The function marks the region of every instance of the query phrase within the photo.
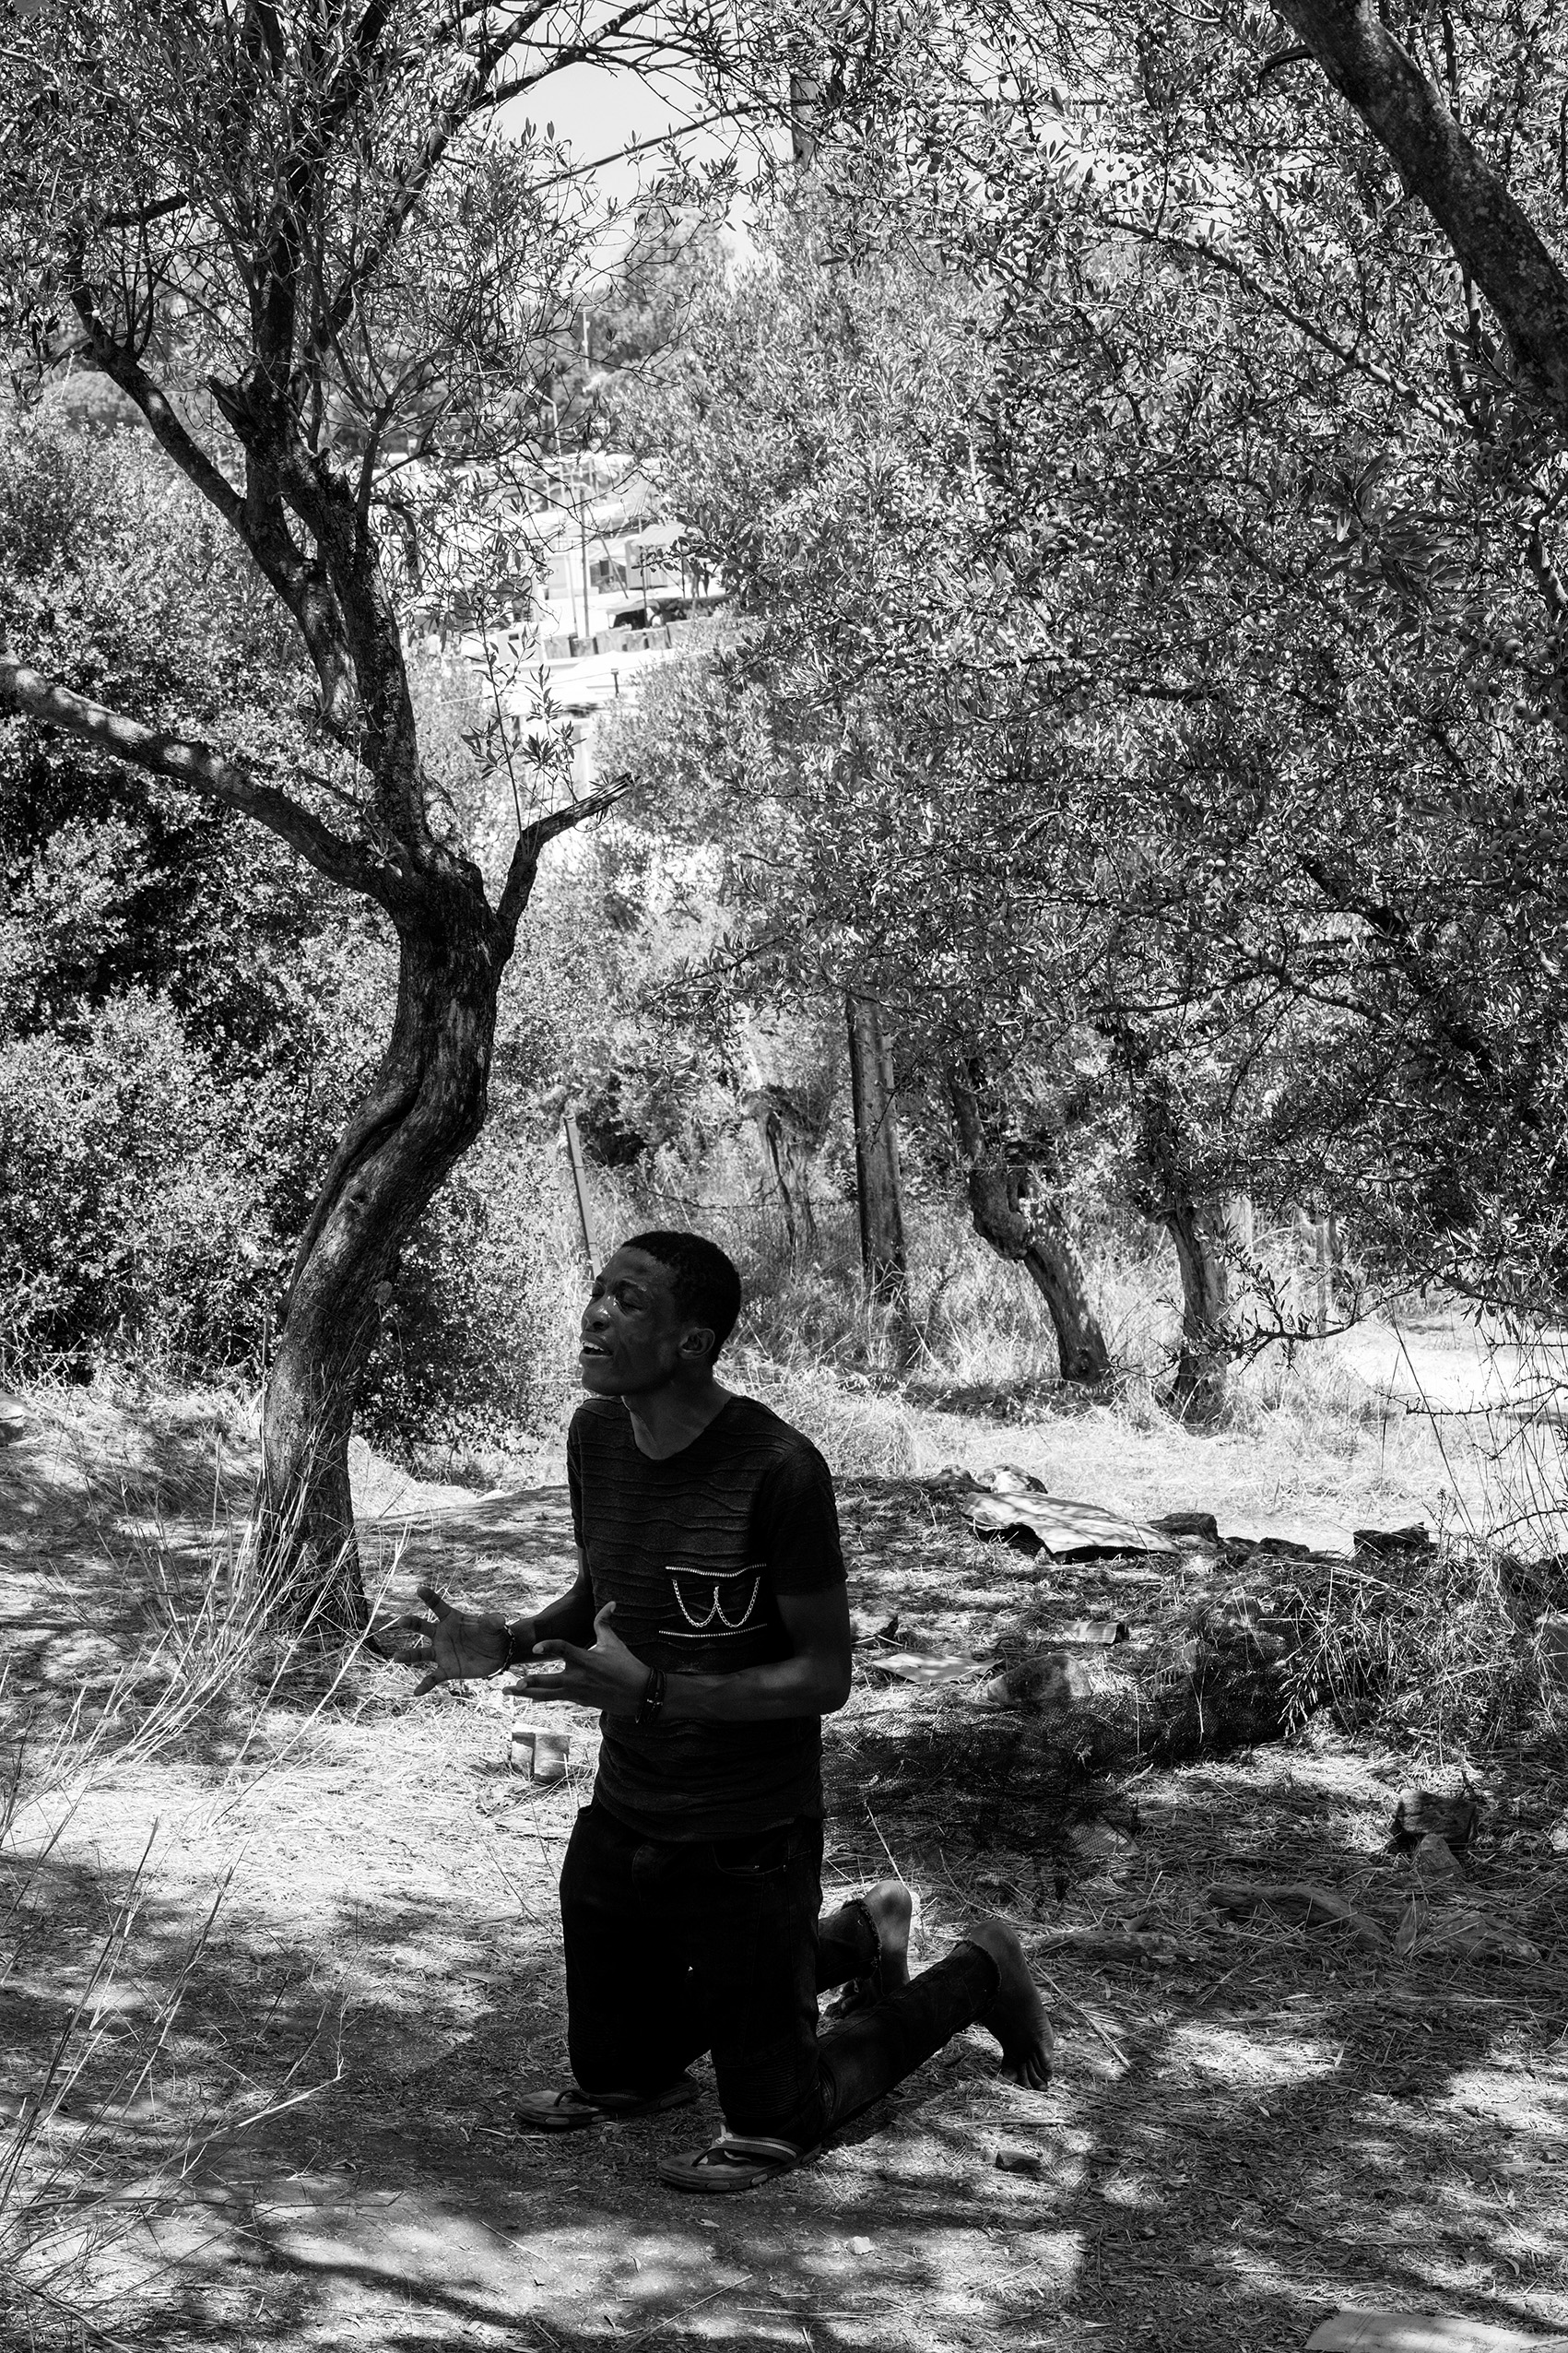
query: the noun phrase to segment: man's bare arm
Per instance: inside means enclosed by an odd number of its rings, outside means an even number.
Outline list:
[[[584,1551],[575,1548],[576,1576],[570,1590],[533,1616],[509,1621],[512,1640],[511,1662],[521,1665],[538,1642],[553,1639],[583,1644],[592,1640],[595,1614],[591,1583]]]
[[[852,1672],[852,1639],[846,1587],[839,1585],[818,1593],[777,1597],[777,1605],[792,1647],[792,1656],[783,1661],[730,1673],[713,1675],[675,1673],[668,1676],[662,1713],[666,1720],[719,1722],[769,1721],[835,1712],[848,1701]]]
[[[661,1720],[730,1723],[784,1720],[832,1712],[843,1706],[850,1693],[852,1643],[846,1588],[840,1584],[819,1593],[778,1597],[779,1613],[793,1647],[790,1658],[765,1665],[716,1675],[673,1673],[666,1676]],[[562,1671],[529,1674],[520,1687],[526,1697],[572,1701],[613,1715],[636,1716],[650,1685],[650,1669],[619,1639],[611,1624],[615,1605],[609,1604],[592,1620],[595,1645],[588,1649],[557,1638],[543,1641],[542,1655],[565,1661]]]
[[[412,1614],[397,1620],[388,1631],[412,1631],[425,1638],[407,1653],[408,1662],[425,1665],[429,1670],[416,1688],[416,1696],[446,1682],[485,1678],[525,1660],[540,1639],[587,1641],[592,1638],[594,1621],[592,1591],[584,1553],[577,1549],[577,1579],[569,1591],[533,1617],[508,1621],[494,1612],[465,1612],[454,1607],[431,1585],[421,1585],[417,1591],[432,1614],[428,1618]]]

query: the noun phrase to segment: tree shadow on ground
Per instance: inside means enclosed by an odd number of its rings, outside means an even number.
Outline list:
[[[279,2351],[367,2330],[391,2353],[442,2342],[557,2345],[798,2343],[952,2347],[993,2335],[1008,2344],[1181,2348],[1298,2342],[1336,2302],[1427,2303],[1536,2326],[1568,2259],[1568,2216],[1544,2188],[1568,2111],[1568,2088],[1536,2055],[1562,2023],[1444,1972],[1401,1969],[1290,1932],[1247,1939],[1216,1923],[1191,1970],[1153,1982],[1086,1972],[1049,1955],[1064,2041],[1059,2083],[1043,2099],[1018,2092],[995,2075],[983,2035],[965,2039],[786,2182],[739,2201],[686,2201],[653,2178],[662,2147],[698,2144],[717,2122],[709,2085],[701,2111],[553,2143],[511,2130],[514,2086],[564,2073],[560,1973],[542,1871],[530,1884],[536,1916],[498,1934],[427,1901],[363,1901],[348,1886],[315,1937],[291,1936],[277,1910],[229,1920],[195,1972],[151,2100],[125,2121],[115,2146],[116,2186],[140,2182],[132,2229],[97,2262],[95,2291],[133,2305],[144,2334]],[[1321,1874],[1363,1854],[1352,1836],[1335,1842],[1333,1805],[1281,1777],[1247,1790],[1232,1781],[1147,1795],[1140,1882],[1101,1890],[1125,1906],[1183,1863],[1171,1833],[1218,1796],[1251,1852],[1286,1865],[1309,1850]],[[890,1818],[939,1941],[985,1890],[984,1852],[949,1827],[935,1850]],[[148,2001],[183,1962],[193,1925],[189,1902],[159,1898],[143,1910],[136,1978]],[[69,1934],[116,1886],[62,1864],[48,1910],[65,1958]],[[318,2088],[294,2107],[240,2130],[241,2109],[301,2065]],[[834,1824],[839,1870],[862,1863],[866,1826]],[[344,2013],[337,2079],[323,2016]],[[102,2086],[89,2069],[73,2106],[78,2122]],[[63,1973],[50,1996],[54,2024],[72,1988]]]
[[[1548,2051],[1563,2028],[1562,1978],[1364,1956],[1286,1928],[1240,1930],[1203,1903],[1215,1874],[1328,1879],[1389,1922],[1408,1898],[1409,1867],[1382,1851],[1393,1759],[1293,1749],[1141,1774],[1118,1794],[1136,1834],[1091,1854],[1074,1851],[1043,1793],[1020,1784],[1007,1723],[920,1694],[856,1704],[829,1730],[831,1887],[903,1871],[923,1897],[923,1958],[937,1955],[976,1909],[1008,1909],[1026,1929],[1063,2038],[1057,2085],[1037,2099],[998,2078],[983,2033],[965,2038],[793,2176],[741,2200],[686,2200],[657,2183],[656,2156],[717,2128],[710,2080],[698,2111],[549,2143],[512,2129],[514,2089],[566,2072],[553,1876],[586,1771],[560,1790],[509,1779],[493,1754],[501,1733],[456,1697],[415,1705],[380,1668],[230,1812],[197,1785],[223,1765],[221,1747],[102,1791],[33,1874],[11,1996],[5,2087],[22,2088],[58,2039],[153,1812],[183,1805],[191,1826],[147,1886],[115,2011],[59,2122],[69,2221],[100,2243],[65,2279],[109,2333],[272,2353],[361,2339],[381,2347],[801,2345],[944,2353],[994,2340],[1020,2347],[1211,2348],[1300,2344],[1323,2311],[1350,2301],[1439,2306],[1539,2326],[1559,2320],[1568,2222],[1544,2189],[1566,2101]],[[873,1519],[887,1534],[865,1585],[875,1605],[1019,1626],[1045,1589],[992,1554],[932,1534],[922,1496],[877,1492]],[[560,1499],[548,1493],[511,1541],[489,1542],[503,1508],[446,1547],[466,1592],[495,1601],[558,1572]],[[1468,1869],[1474,1892],[1537,1906],[1520,1920],[1547,1946],[1550,1890],[1527,1887],[1544,1827],[1499,1809],[1497,1835]],[[112,2102],[189,1956],[218,1872],[243,1846],[251,1862],[190,1976],[149,2084],[123,2114]],[[1178,1959],[1135,1973],[1054,1948],[1056,1931],[1141,1919],[1168,1927]],[[922,1737],[947,1744],[920,1771]]]

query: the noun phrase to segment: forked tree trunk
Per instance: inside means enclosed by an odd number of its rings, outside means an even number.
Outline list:
[[[988,1147],[976,1095],[960,1077],[951,1075],[949,1090],[960,1142],[968,1164],[966,1184],[974,1231],[1006,1259],[1022,1265],[1041,1294],[1053,1326],[1063,1380],[1093,1384],[1110,1378],[1109,1350],[1090,1301],[1084,1264],[1058,1208],[1029,1165],[1011,1164],[1004,1151]]]
[[[402,928],[397,1007],[390,1043],[371,1090],[353,1114],[334,1155],[300,1246],[264,1405],[263,1472],[255,1540],[264,1573],[276,1579],[278,1613],[335,1635],[364,1626],[366,1603],[356,1543],[348,1467],[348,1445],[360,1388],[403,1252],[419,1219],[454,1163],[478,1134],[485,1112],[499,987],[507,956],[503,934],[478,894],[450,884],[434,891],[421,918]]]
[[[1140,1168],[1134,1193],[1137,1207],[1169,1234],[1176,1251],[1183,1292],[1183,1323],[1176,1371],[1167,1403],[1183,1419],[1199,1424],[1215,1419],[1223,1405],[1231,1354],[1229,1246],[1226,1217],[1219,1201],[1204,1198],[1199,1162],[1185,1110],[1176,1100],[1171,1069],[1140,1056],[1134,1068]]]

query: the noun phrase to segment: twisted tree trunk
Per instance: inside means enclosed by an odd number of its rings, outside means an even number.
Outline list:
[[[1397,37],[1375,0],[1280,0],[1279,13],[1396,164],[1407,190],[1423,204],[1445,238],[1466,276],[1476,283],[1497,315],[1518,363],[1562,417],[1568,414],[1568,275],[1500,173],[1461,128],[1442,94]]]
[[[478,1133],[485,1113],[498,992],[545,845],[559,834],[604,811],[621,796],[621,782],[536,819],[522,829],[497,906],[491,910],[477,867],[431,837],[416,806],[400,840],[390,830],[373,851],[220,754],[116,713],[1,655],[0,708],[14,708],[266,824],[328,877],[379,904],[393,923],[400,942],[398,998],[389,1046],[367,1095],[352,1115],[325,1176],[298,1250],[264,1405],[264,1467],[250,1557],[272,1614],[335,1635],[363,1626],[367,1612],[355,1543],[348,1448],[360,1384],[404,1247],[443,1178]]]
[[[1055,1203],[1031,1166],[1011,1162],[1003,1149],[988,1144],[976,1093],[957,1072],[949,1073],[949,1092],[960,1144],[967,1162],[966,1187],[974,1231],[1006,1259],[1022,1265],[1041,1294],[1052,1322],[1063,1380],[1091,1383],[1108,1378],[1111,1367],[1107,1345],[1089,1299],[1084,1264]]]
[[[405,1248],[419,1219],[457,1159],[479,1133],[485,1113],[498,990],[511,945],[480,894],[449,881],[430,890],[418,916],[401,925],[398,998],[392,1036],[375,1080],[338,1144],[300,1245],[265,1397],[262,1482],[256,1533],[264,1573],[275,1579],[281,1614],[336,1633],[363,1626],[366,1604],[357,1552],[348,1450],[360,1389]]]

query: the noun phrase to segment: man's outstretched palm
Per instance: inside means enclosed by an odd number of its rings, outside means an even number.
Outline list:
[[[407,1663],[427,1665],[429,1670],[414,1689],[417,1697],[446,1682],[485,1678],[507,1667],[511,1654],[511,1641],[505,1619],[491,1612],[468,1613],[454,1607],[432,1585],[421,1585],[416,1590],[431,1614],[429,1618],[411,1613],[395,1621],[389,1632],[414,1632],[425,1638],[405,1654]]]
[[[589,1649],[555,1638],[536,1645],[535,1658],[561,1662],[560,1667],[529,1668],[518,1689],[522,1696],[535,1699],[570,1701],[612,1714],[634,1715],[649,1685],[649,1669],[620,1640],[610,1625],[617,1605],[609,1602],[597,1612],[594,1620],[595,1643]]]

